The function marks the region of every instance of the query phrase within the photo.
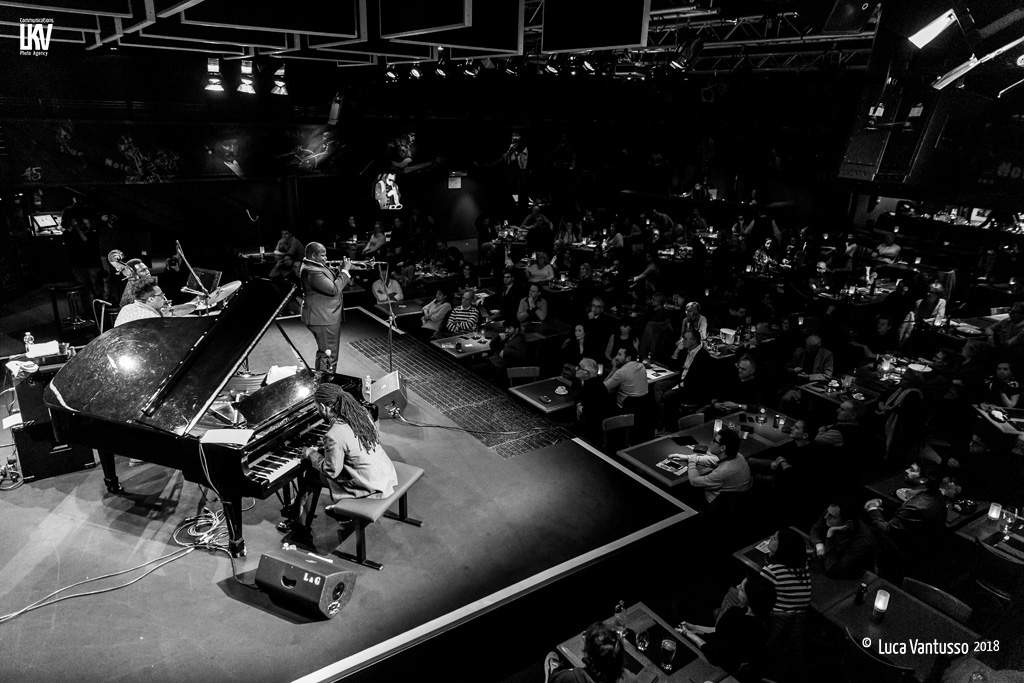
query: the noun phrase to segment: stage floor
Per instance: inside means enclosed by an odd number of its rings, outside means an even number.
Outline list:
[[[426,469],[426,476],[410,492],[410,513],[425,522],[422,529],[384,519],[367,529],[370,557],[386,565],[380,573],[333,556],[337,542],[334,522],[322,514],[314,521],[315,550],[358,575],[352,598],[335,619],[317,622],[270,601],[264,594],[244,588],[233,579],[227,555],[197,549],[126,588],[78,598],[30,612],[0,626],[0,678],[15,681],[278,681],[335,679],[462,624],[690,518],[696,513],[579,441],[568,441],[506,460],[466,433],[386,421],[381,422],[382,440],[391,457]],[[209,504],[196,484],[184,482],[178,472],[147,464],[132,468],[118,460],[126,496],[106,496],[98,468],[30,483],[0,496],[0,576],[0,613],[9,614],[71,583],[123,570],[163,556],[179,548],[170,537],[177,525]],[[280,548],[278,504],[274,498],[258,502],[243,515],[249,555],[235,564],[244,581],[252,582],[261,553]],[[249,360],[254,371],[295,361],[283,340],[271,332]],[[452,422],[412,391],[407,416],[417,422],[452,426]],[[364,357],[343,355],[338,371],[358,376],[383,374]],[[385,332],[374,323],[350,314],[346,340]],[[312,339],[296,320],[285,327],[305,357],[312,358]],[[142,574],[138,571],[68,591],[72,593],[119,585]],[[342,547],[351,552],[354,538]]]

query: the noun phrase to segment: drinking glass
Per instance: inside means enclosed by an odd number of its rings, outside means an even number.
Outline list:
[[[647,631],[642,631],[636,634],[636,646],[639,651],[644,652],[648,649],[649,645],[649,636]]]
[[[1013,527],[1017,520],[1017,508],[1011,507],[1004,507],[1002,513],[1003,535],[1003,542],[1009,540]]]
[[[662,668],[666,671],[673,671],[673,662],[676,651],[676,644],[675,640],[668,638],[662,640],[661,644],[662,654]]]

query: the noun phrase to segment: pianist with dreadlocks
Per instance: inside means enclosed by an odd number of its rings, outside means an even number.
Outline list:
[[[397,483],[396,469],[380,444],[378,431],[367,409],[339,386],[332,384],[322,384],[316,390],[315,399],[320,414],[330,427],[320,446],[307,448],[303,454],[303,471],[298,478],[299,491],[294,503],[283,510],[284,519],[278,526],[279,531],[287,533],[295,540],[310,540],[312,523],[322,487],[329,487],[332,502],[344,498],[382,498],[391,496]]]

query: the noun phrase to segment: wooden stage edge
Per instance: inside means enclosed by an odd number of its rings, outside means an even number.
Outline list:
[[[390,657],[512,602],[516,599],[546,586],[566,576],[592,565],[640,540],[697,515],[696,511],[580,439],[576,438],[571,441],[679,509],[679,513],[543,571],[446,614],[299,678],[292,683],[318,683],[337,680],[356,673]]]

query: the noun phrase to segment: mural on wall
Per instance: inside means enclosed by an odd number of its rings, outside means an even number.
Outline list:
[[[263,178],[287,175],[321,175],[341,172],[341,158],[345,149],[335,128],[324,125],[289,126],[285,128],[266,126],[223,126],[185,123],[172,125],[123,122],[52,120],[11,120],[4,123],[8,139],[11,182],[18,185],[147,184],[212,179]]]

